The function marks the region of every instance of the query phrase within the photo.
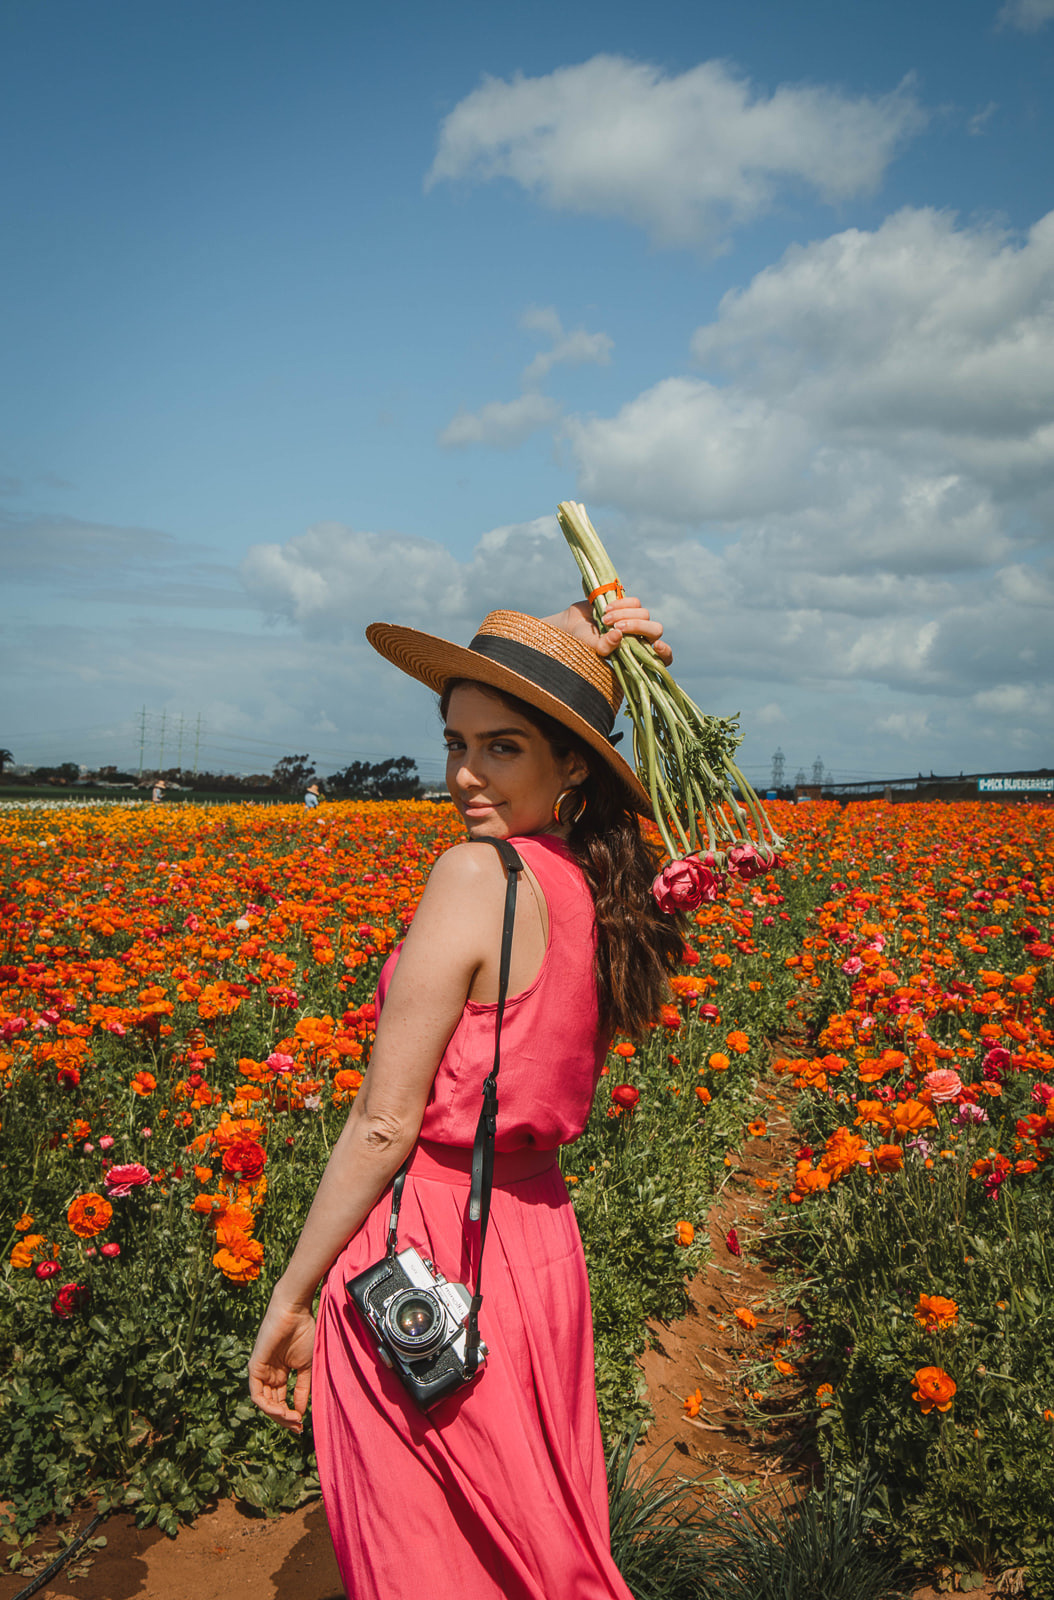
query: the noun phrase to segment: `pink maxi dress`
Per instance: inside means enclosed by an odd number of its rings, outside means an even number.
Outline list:
[[[345,1283],[384,1254],[391,1197],[385,1193],[329,1272],[319,1309],[313,1371],[314,1431],[325,1505],[340,1571],[350,1600],[548,1600],[632,1600],[610,1553],[605,1465],[597,1416],[589,1287],[576,1220],[557,1161],[557,1147],[578,1138],[585,1125],[608,1042],[600,1033],[593,975],[594,919],[590,893],[566,845],[546,835],[512,840],[543,891],[549,908],[550,938],[535,982],[505,1004],[494,1185],[484,1261],[481,1330],[489,1352],[483,1374],[425,1415],[384,1365],[345,1290]],[[475,1285],[479,1227],[468,1223],[469,1161],[484,1079],[492,1064],[496,1006],[469,1000],[440,1062],[404,1189],[398,1246],[415,1245],[451,1279]],[[383,970],[377,997],[383,1002],[396,952]]]

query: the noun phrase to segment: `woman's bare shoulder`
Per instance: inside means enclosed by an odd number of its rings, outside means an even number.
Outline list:
[[[422,900],[457,900],[470,897],[478,904],[479,900],[497,899],[502,893],[505,876],[504,869],[497,850],[481,841],[463,841],[452,846],[438,857],[430,872]]]

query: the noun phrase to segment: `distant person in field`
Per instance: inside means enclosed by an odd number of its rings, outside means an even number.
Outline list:
[[[422,1592],[432,1600],[633,1600],[611,1554],[605,1462],[597,1411],[590,1297],[583,1250],[557,1151],[582,1135],[612,1036],[643,1036],[657,1015],[683,948],[683,931],[651,895],[656,862],[639,820],[652,812],[649,797],[610,739],[622,694],[608,659],[628,633],[653,643],[663,663],[672,655],[640,601],[620,598],[609,605],[602,637],[584,604],[543,621],[510,611],[492,611],[467,649],[405,627],[374,623],[367,638],[389,661],[440,694],[448,789],[469,836],[436,861],[404,941],[385,962],[377,993],[379,1018],[369,1068],[327,1166],[294,1253],[272,1294],[249,1364],[251,1397],[266,1414],[299,1434],[310,1395],[325,1508],[346,1593],[356,1600],[395,1600]],[[506,877],[502,855],[485,842],[510,844],[521,886],[515,903],[494,1130],[493,1177],[480,1321],[487,1361],[461,1373],[467,1380],[424,1412],[387,1365],[348,1292],[349,1282],[389,1260],[386,1244],[395,1194],[402,1198],[397,1243],[432,1258],[448,1282],[474,1283],[482,1213],[473,1207],[473,1146],[482,1090],[494,1058]],[[434,1314],[418,1293],[403,1291],[387,1304],[406,1340]],[[311,1307],[324,1278],[316,1325]]]
[[[159,779],[155,784],[152,790],[152,803],[158,803],[163,802],[167,785],[163,779]]]
[[[320,803],[322,797],[321,793],[320,786],[316,781],[308,786],[304,796],[304,806],[309,809],[316,808]]]

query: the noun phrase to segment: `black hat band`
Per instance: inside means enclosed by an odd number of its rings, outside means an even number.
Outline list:
[[[576,672],[547,654],[519,641],[492,634],[477,634],[469,646],[471,650],[512,670],[564,704],[604,737],[610,736],[615,718],[614,711],[601,692]]]

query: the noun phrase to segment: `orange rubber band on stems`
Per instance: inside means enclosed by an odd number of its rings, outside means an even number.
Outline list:
[[[616,598],[624,598],[625,592],[619,580],[615,579],[594,589],[587,597],[587,603],[591,603],[601,595],[614,591]]]

